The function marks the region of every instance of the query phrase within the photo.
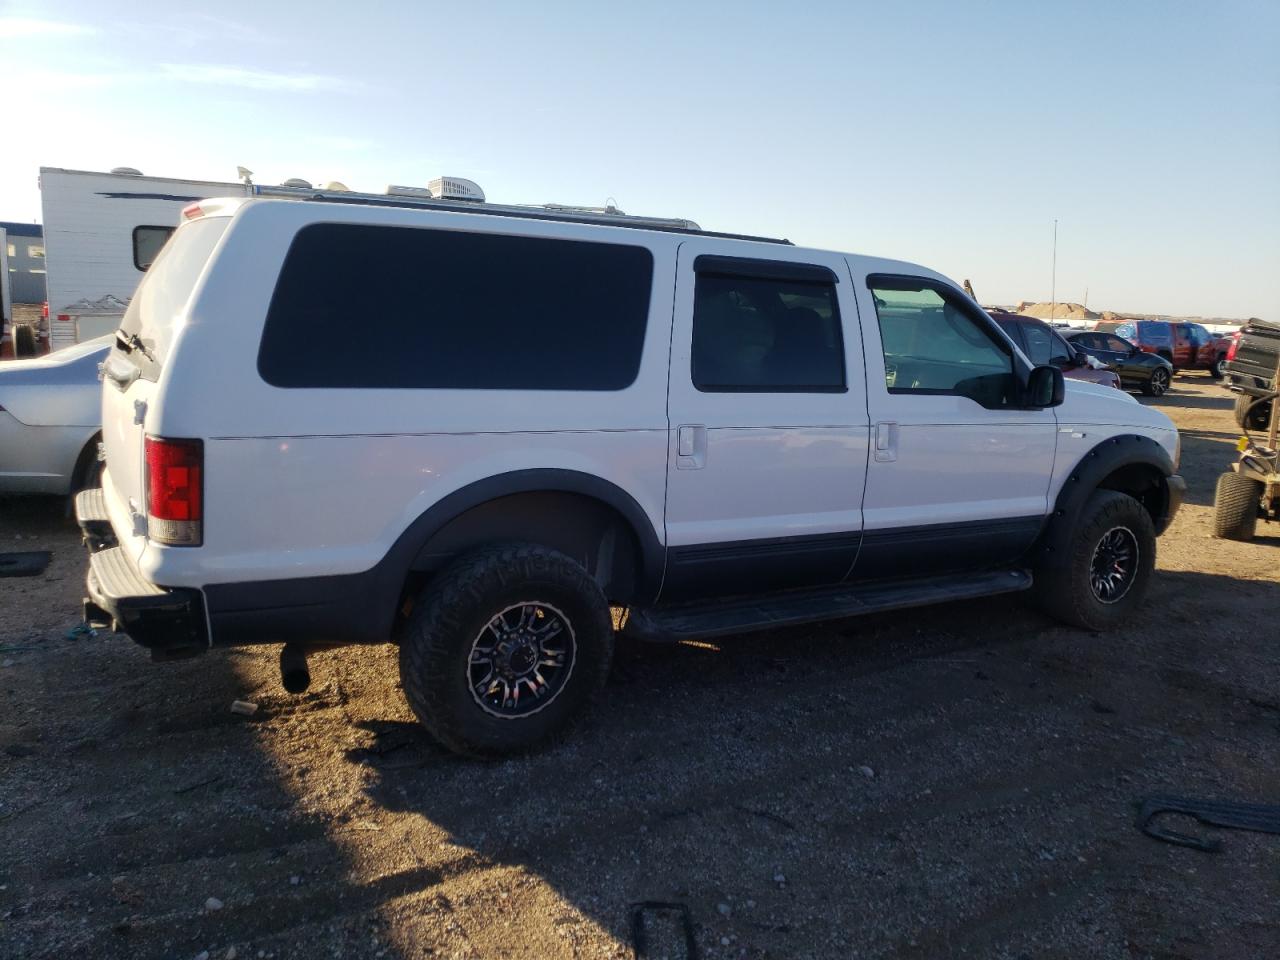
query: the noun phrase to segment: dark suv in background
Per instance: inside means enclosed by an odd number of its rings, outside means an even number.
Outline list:
[[[1104,363],[1118,374],[1124,389],[1140,389],[1143,394],[1150,396],[1162,396],[1169,388],[1174,370],[1173,364],[1163,356],[1143,350],[1121,337],[1112,333],[1081,331],[1070,331],[1065,334],[1065,339],[1080,350]]]

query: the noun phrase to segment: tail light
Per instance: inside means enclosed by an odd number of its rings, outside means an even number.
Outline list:
[[[48,320],[50,314],[49,310],[49,306],[47,301],[42,302],[42,319]]]
[[[147,525],[149,538],[159,543],[178,546],[199,546],[202,541],[203,500],[202,495],[203,467],[203,443],[197,439],[167,439],[147,436],[145,440],[145,456],[147,475]]]
[[[1226,360],[1230,361],[1235,359],[1242,334],[1239,330],[1230,336],[1231,341],[1226,354]]]

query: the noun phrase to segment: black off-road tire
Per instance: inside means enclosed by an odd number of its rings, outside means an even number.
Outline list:
[[[1264,401],[1254,404],[1259,398],[1243,393],[1236,393],[1234,397],[1233,413],[1235,421],[1241,429],[1263,431],[1269,427],[1270,403],[1275,401]]]
[[[451,751],[473,755],[499,755],[527,750],[574,721],[605,684],[613,654],[613,631],[609,605],[600,587],[578,563],[554,550],[534,544],[513,543],[483,548],[458,560],[428,583],[399,637],[400,674],[405,696],[414,713],[436,740]],[[571,669],[560,691],[539,711],[518,717],[500,717],[486,711],[472,694],[468,672],[472,645],[494,616],[513,605],[537,602],[551,606],[567,620],[574,641]]]
[[[1080,512],[1065,556],[1046,563],[1034,572],[1035,592],[1040,605],[1050,615],[1066,623],[1092,631],[1108,630],[1129,618],[1145,599],[1154,567],[1156,540],[1152,519],[1140,502],[1122,492],[1100,489],[1091,494]],[[1121,596],[1110,602],[1100,601],[1091,582],[1092,563],[1101,541],[1109,533],[1117,529],[1129,531],[1137,551],[1132,579]]]
[[[1144,395],[1158,397],[1162,396],[1168,392],[1172,379],[1169,371],[1162,367],[1156,367],[1146,381],[1141,384],[1141,390]]]
[[[1228,472],[1221,474],[1216,485],[1214,505],[1214,537],[1237,541],[1249,541],[1254,537],[1259,509],[1259,502],[1264,486],[1260,481],[1234,472]]]

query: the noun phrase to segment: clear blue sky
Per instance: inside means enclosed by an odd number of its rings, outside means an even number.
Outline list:
[[[601,204],[610,196],[628,212],[690,217],[708,228],[786,236],[801,244],[906,258],[972,281],[984,302],[1049,299],[1051,220],[1059,218],[1058,297],[1118,310],[1280,318],[1280,4],[1273,0],[1223,0],[1213,3],[1139,2],[665,3],[320,2],[0,2],[4,135],[0,148],[0,219],[39,219],[38,166],[100,169],[131,164],[150,174],[231,181],[242,163],[266,183],[294,176],[381,191],[388,183],[421,184],[442,172],[472,177],[497,201]]]

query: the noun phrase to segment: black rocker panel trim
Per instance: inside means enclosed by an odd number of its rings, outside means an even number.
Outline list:
[[[861,548],[849,579],[857,581],[981,570],[997,565],[1012,563],[1028,551],[1045,525],[1045,516],[1031,516],[1015,518],[914,526],[864,532]]]
[[[852,565],[862,536],[860,532],[841,533],[690,545],[668,548],[666,573],[661,599],[663,603],[752,592],[834,584],[839,582]]]

